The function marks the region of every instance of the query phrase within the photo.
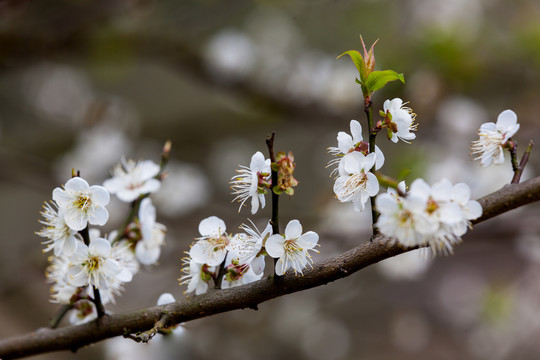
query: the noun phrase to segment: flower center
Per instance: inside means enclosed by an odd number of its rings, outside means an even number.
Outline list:
[[[83,264],[86,268],[88,273],[90,273],[96,270],[100,267],[102,260],[101,258],[96,256],[92,256],[85,262]]]
[[[429,198],[426,208],[426,212],[431,215],[432,214],[439,208],[439,205],[431,198]]]
[[[213,237],[208,239],[208,240],[213,247],[213,251],[216,252],[225,249],[228,244],[229,244],[229,240],[228,236],[224,235],[221,236],[216,238]]]
[[[74,206],[80,209],[84,212],[87,212],[92,203],[90,198],[89,196],[85,194],[81,194],[74,202]]]
[[[296,241],[298,239],[289,239],[284,241],[284,249],[286,253],[291,254],[302,252],[303,250],[298,244]]]
[[[343,190],[344,194],[342,195],[347,196],[357,194],[361,190],[365,188],[367,176],[362,169],[362,172],[358,174],[350,174],[343,186]]]

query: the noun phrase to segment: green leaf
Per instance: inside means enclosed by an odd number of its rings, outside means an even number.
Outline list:
[[[350,50],[341,54],[336,58],[338,59],[345,55],[349,55],[356,67],[359,72],[360,76],[360,82],[364,82],[366,75],[366,70],[364,60],[362,56],[358,51],[354,50]]]
[[[405,80],[403,74],[398,74],[397,72],[390,70],[385,70],[383,71],[375,71],[371,72],[365,82],[365,85],[370,92],[373,92],[378,90],[385,86],[388,82],[398,80],[405,84]]]

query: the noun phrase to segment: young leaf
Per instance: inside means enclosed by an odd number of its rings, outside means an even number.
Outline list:
[[[344,55],[349,55],[356,67],[359,72],[360,76],[360,80],[362,83],[365,81],[366,75],[366,69],[363,57],[362,56],[358,51],[354,50],[349,50],[339,55],[337,58],[338,59]]]
[[[365,85],[370,92],[373,92],[378,90],[385,86],[388,82],[392,81],[399,80],[404,83],[405,83],[403,74],[398,74],[397,72],[390,70],[386,70],[382,71],[375,71],[371,72],[365,82]]]

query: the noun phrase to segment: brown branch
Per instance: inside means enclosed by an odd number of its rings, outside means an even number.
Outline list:
[[[239,287],[222,290],[214,290],[202,295],[188,298],[178,302],[162,306],[158,306],[133,312],[107,316],[85,324],[55,329],[41,329],[34,332],[0,341],[0,358],[5,360],[59,350],[76,350],[81,347],[115,336],[127,336],[153,329],[163,316],[167,315],[167,326],[237,309],[256,308],[258,304],[283,295],[317,287],[350,275],[370,265],[410,250],[394,244],[391,240],[381,235],[377,235],[373,239],[340,255],[317,264],[311,269],[304,272],[304,276],[298,277],[288,273],[281,277],[279,282],[275,282],[272,277]],[[500,190],[478,200],[485,211],[481,217],[473,223],[478,223],[521,206],[540,200],[540,176],[519,184],[510,184]]]

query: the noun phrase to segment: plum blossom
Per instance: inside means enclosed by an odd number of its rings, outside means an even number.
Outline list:
[[[216,267],[194,261],[193,258],[186,258],[182,259],[184,266],[181,270],[186,275],[183,275],[178,279],[181,286],[187,284],[187,289],[185,293],[195,292],[196,296],[202,294],[206,292],[208,288],[208,282],[212,279],[212,275],[216,276],[215,275]]]
[[[243,224],[239,227],[245,232],[236,234],[231,240],[229,247],[232,259],[230,263],[235,262],[241,264],[248,264],[257,276],[264,271],[265,263],[264,255],[261,254],[265,243],[268,237],[272,235],[272,227],[269,221],[264,230],[261,232],[251,223],[253,227]]]
[[[355,151],[344,156],[339,165],[339,176],[336,180],[334,186],[334,191],[338,199],[342,202],[352,201],[356,211],[363,211],[366,203],[371,196],[375,196],[379,190],[379,184],[376,176],[369,171],[373,166],[376,157],[375,153],[371,153],[366,156],[359,152]]]
[[[39,222],[46,226],[36,234],[40,236],[49,239],[41,243],[48,246],[42,251],[46,252],[53,250],[54,256],[59,256],[63,254],[67,256],[72,255],[76,248],[78,240],[77,237],[78,232],[70,228],[66,223],[63,214],[59,211],[55,202],[44,203],[42,214],[44,219]]]
[[[239,286],[253,282],[261,279],[263,275],[263,271],[256,273],[249,263],[242,263],[235,259],[235,253],[229,252],[226,259],[225,264],[225,274],[220,288],[224,289],[232,287]]]
[[[490,122],[482,124],[478,132],[479,136],[479,139],[473,142],[471,147],[472,153],[479,155],[473,159],[476,160],[480,159],[482,167],[486,167],[492,164],[492,163],[498,165],[504,163],[504,155],[503,148],[511,137],[518,131],[520,126],[517,122],[517,115],[511,110],[505,110],[498,115],[497,123]]]
[[[333,169],[332,174],[336,173],[338,171],[340,162],[344,156],[354,151],[358,151],[365,155],[368,155],[369,144],[363,141],[362,132],[362,128],[360,124],[357,120],[351,120],[350,127],[351,135],[340,131],[337,136],[338,146],[336,147],[329,147],[327,151],[335,157],[335,158],[329,162],[328,166],[337,166]],[[384,155],[378,146],[375,146],[375,169],[378,170],[383,166],[385,159]]]
[[[318,245],[319,235],[311,230],[302,235],[302,226],[298,220],[291,220],[286,226],[284,235],[280,234],[274,234],[267,239],[265,246],[268,255],[274,258],[279,258],[275,266],[275,271],[277,275],[283,275],[288,269],[292,268],[297,275],[298,271],[301,275],[303,270],[307,265],[311,265],[313,261],[308,251],[313,251],[319,253],[314,248]]]
[[[198,238],[196,243],[191,248],[189,254],[192,259],[197,263],[206,264],[210,266],[216,266],[221,264],[225,260],[226,254],[229,249],[230,238],[226,233],[226,226],[223,220],[215,216],[211,216],[201,221],[199,225],[199,231],[202,237]]]
[[[412,183],[406,197],[402,197],[393,192],[379,195],[376,200],[376,206],[381,215],[376,223],[380,232],[394,239],[401,244],[407,247],[422,246],[428,245],[433,254],[447,254],[453,252],[453,246],[461,241],[461,236],[465,234],[467,229],[471,225],[470,221],[482,215],[482,209],[479,203],[470,199],[470,188],[464,183],[453,185],[446,178],[430,186],[420,178]]]
[[[113,258],[113,254],[112,247],[109,241],[103,238],[98,238],[91,241],[88,246],[82,242],[78,243],[77,249],[71,258],[68,270],[68,284],[75,286],[83,286],[90,285],[100,289],[107,289],[120,283],[131,281],[133,274],[127,269],[122,267],[118,261]]]
[[[140,195],[154,193],[160,189],[161,183],[156,177],[160,171],[160,166],[150,160],[136,162],[130,159],[126,161],[123,157],[121,163],[116,166],[113,171],[113,177],[104,181],[103,185],[111,194],[115,194],[122,201],[127,202],[131,202],[137,199]]]
[[[141,201],[138,215],[140,224],[141,234],[141,238],[137,243],[135,247],[135,252],[137,259],[141,264],[148,265],[152,265],[156,263],[159,258],[164,241],[166,230],[165,226],[156,222],[156,210],[152,203],[150,198],[146,198]]]
[[[63,189],[58,187],[53,190],[53,199],[58,205],[58,210],[63,216],[66,224],[72,229],[78,231],[84,229],[88,223],[95,225],[103,225],[107,222],[109,215],[105,207],[109,202],[110,196],[107,190],[101,186],[95,185],[91,186],[83,179],[79,177],[74,177],[67,181]]]
[[[416,138],[416,135],[410,131],[416,131],[417,125],[415,122],[416,115],[411,108],[404,106],[405,105],[400,98],[393,98],[395,99],[385,101],[383,105],[384,112],[390,121],[389,133],[389,137],[392,142],[397,143],[399,139],[407,143]]]
[[[248,167],[240,165],[240,170],[236,170],[238,175],[233,176],[230,183],[233,190],[233,195],[237,195],[232,201],[239,201],[240,203],[239,211],[247,200],[251,197],[251,213],[254,214],[258,211],[259,207],[264,208],[265,206],[265,200],[266,186],[269,185],[271,171],[270,166],[270,159],[265,159],[263,154],[260,152],[256,152],[251,159],[250,166]]]
[[[95,306],[91,301],[85,300],[78,300],[73,306],[73,310],[70,311],[69,322],[74,325],[78,325],[81,324],[86,323],[95,319],[98,317],[97,310]]]

